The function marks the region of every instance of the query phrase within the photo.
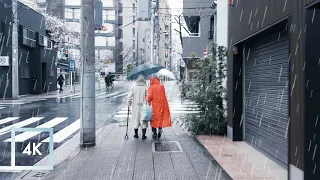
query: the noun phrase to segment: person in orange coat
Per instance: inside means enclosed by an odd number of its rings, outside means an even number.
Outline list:
[[[147,101],[152,105],[153,113],[153,119],[151,123],[153,135],[152,137],[155,139],[158,138],[156,137],[160,138],[162,133],[162,128],[169,127],[171,127],[171,118],[170,111],[167,98],[166,95],[164,85],[160,84],[160,80],[157,78],[152,78],[151,81],[151,85],[148,90],[148,92]],[[158,128],[158,135],[157,133],[156,128]]]

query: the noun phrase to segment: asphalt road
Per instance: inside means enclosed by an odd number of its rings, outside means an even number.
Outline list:
[[[10,166],[11,162],[11,139],[10,128],[14,126],[22,128],[53,128],[54,132],[54,149],[58,147],[79,132],[80,126],[80,96],[78,95],[61,98],[47,98],[42,100],[24,104],[0,104],[0,166]],[[16,166],[32,166],[48,154],[48,138],[49,134],[46,132],[17,132],[15,136],[15,162]],[[104,124],[118,122],[110,118],[118,111],[123,108],[131,83],[123,83],[116,86],[111,90],[101,89],[96,91],[96,128],[101,128]],[[0,180],[12,179],[13,173],[2,172],[0,167]],[[33,144],[43,143],[38,148],[41,155],[37,153],[33,155]],[[22,153],[30,142],[31,155]]]

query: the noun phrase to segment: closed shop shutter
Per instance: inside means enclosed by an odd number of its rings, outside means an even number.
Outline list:
[[[288,141],[289,101],[289,37],[286,32],[282,32],[275,35],[250,45],[246,44],[245,71],[245,98],[244,102],[245,114],[245,141],[250,145],[261,152],[281,166],[287,169],[288,159]]]

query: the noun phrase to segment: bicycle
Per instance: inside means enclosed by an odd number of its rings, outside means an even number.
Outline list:
[[[113,82],[109,82],[111,83],[107,83],[106,86],[107,91],[109,88],[109,86],[112,90],[114,87],[114,86]]]

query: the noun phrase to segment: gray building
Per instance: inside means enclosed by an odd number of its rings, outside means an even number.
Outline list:
[[[195,54],[195,58],[200,58],[204,56],[204,49],[208,50],[209,43],[213,40],[214,34],[214,22],[213,9],[209,6],[213,3],[209,1],[204,2],[201,0],[183,0],[183,18],[180,23],[182,27],[181,30],[183,34],[183,58],[186,63],[187,61],[187,74],[184,68],[180,66],[180,74],[185,74],[186,78],[189,80],[196,78],[197,71],[192,69],[192,63],[190,60],[191,54]]]
[[[19,95],[48,93],[46,92],[57,90],[56,82],[57,54],[57,49],[53,48],[51,38],[45,26],[44,18],[42,15],[31,9],[26,7],[24,4],[19,2],[18,17],[18,39],[19,47],[18,51],[19,67],[18,66]],[[0,56],[5,57],[3,56],[9,57],[9,61],[5,62],[1,61],[0,66],[0,98],[12,98],[12,72],[11,68],[12,62],[12,42],[11,35],[9,35],[11,28],[10,22],[13,21],[11,8],[9,8],[12,2],[11,0],[2,0],[0,3]]]
[[[183,57],[186,58],[190,57],[190,53],[194,53],[196,57],[203,57],[204,49],[207,49],[209,42],[213,40],[213,36],[214,32],[213,33],[214,26],[213,11],[209,6],[213,3],[209,1],[195,0],[183,0],[183,11],[184,21],[182,24],[188,31],[183,37]]]

